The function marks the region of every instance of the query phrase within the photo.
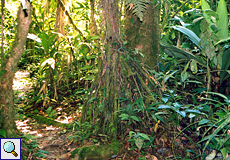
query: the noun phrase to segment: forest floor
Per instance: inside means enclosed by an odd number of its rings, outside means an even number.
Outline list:
[[[68,160],[70,159],[77,160],[80,159],[76,156],[70,155],[76,148],[84,146],[90,146],[96,143],[91,139],[85,140],[83,144],[78,142],[68,137],[74,136],[77,131],[72,131],[65,127],[60,127],[39,123],[35,119],[31,118],[27,118],[23,120],[17,120],[16,123],[18,130],[20,130],[23,135],[23,140],[27,145],[34,144],[34,146],[30,151],[28,148],[22,147],[22,152],[27,153],[28,160],[38,159],[43,160]],[[186,157],[195,157],[192,159],[201,159],[198,154],[201,154],[201,150],[199,148],[196,144],[198,141],[197,136],[189,132],[188,135],[181,133],[181,128],[176,128],[172,126],[166,129],[165,127],[159,125],[159,130],[156,134],[154,143],[154,147],[150,147],[145,150],[145,154],[144,158],[140,154],[137,149],[130,151],[131,146],[127,141],[123,142],[123,146],[119,155],[114,155],[110,158],[105,159],[112,159],[135,160],[139,158],[153,160],[182,159],[191,159]],[[22,77],[29,76],[23,72],[17,72],[14,81],[13,89],[20,94],[23,94],[27,91],[31,89],[31,83],[27,80]],[[58,116],[56,120],[57,121],[64,124],[73,122],[73,118],[65,116],[67,117],[62,119]],[[99,143],[95,144],[99,145]]]

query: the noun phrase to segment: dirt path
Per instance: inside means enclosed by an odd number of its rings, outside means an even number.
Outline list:
[[[36,122],[36,120],[29,118],[28,118],[24,120],[17,120],[16,123],[18,129],[24,134],[26,142],[24,143],[37,143],[39,146],[35,148],[31,153],[31,151],[29,152],[26,148],[22,148],[25,152],[29,153],[28,158],[29,159],[34,159],[59,160],[65,160],[70,159],[71,153],[77,146],[77,143],[70,139],[68,137],[74,134],[74,132],[67,132],[65,128],[63,128],[52,126],[47,126],[47,125]],[[18,91],[17,95],[18,97],[23,96],[25,96],[25,92],[29,91],[32,87],[32,83],[29,78],[29,73],[21,71],[17,71],[13,82],[13,88],[17,93]],[[59,121],[60,123],[60,118]]]

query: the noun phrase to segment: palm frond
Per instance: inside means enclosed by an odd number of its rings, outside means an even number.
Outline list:
[[[147,0],[125,0],[125,2],[127,9],[131,10],[133,14],[137,16],[140,20],[141,21],[143,21],[143,14],[146,9],[146,5],[150,2]]]

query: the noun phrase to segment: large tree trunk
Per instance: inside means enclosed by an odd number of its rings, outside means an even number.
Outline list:
[[[151,100],[155,100],[150,90],[145,82],[142,77],[148,79],[151,84],[155,85],[153,81],[147,75],[147,71],[140,67],[128,54],[125,50],[122,44],[120,37],[119,23],[118,0],[103,0],[103,6],[105,27],[104,38],[104,51],[102,51],[101,60],[99,64],[99,72],[91,88],[91,92],[86,103],[83,108],[82,115],[82,122],[89,120],[97,126],[102,133],[115,136],[122,133],[121,125],[118,121],[118,113],[121,107],[126,107],[127,104],[128,103],[132,103],[135,99],[144,98],[143,96],[148,95]],[[121,102],[120,98],[123,99],[127,99],[127,103],[126,102]]]
[[[18,25],[17,25],[15,41],[14,42],[8,59],[5,60],[5,63],[1,64],[1,69],[0,73],[4,73],[4,74],[0,76],[0,128],[6,131],[6,137],[11,138],[16,137],[16,129],[15,120],[14,105],[13,101],[14,97],[14,93],[12,87],[13,82],[14,74],[16,70],[17,64],[20,59],[22,54],[24,50],[24,46],[25,46],[29,29],[30,23],[31,23],[30,8],[30,4],[31,3],[27,2],[27,9],[28,17],[25,17],[24,13],[21,6],[20,5],[17,17],[17,21]]]
[[[140,57],[140,59],[143,63],[147,65],[152,69],[156,68],[158,56],[160,50],[159,46],[160,34],[160,28],[159,24],[160,12],[160,3],[156,2],[159,4],[154,4],[151,0],[150,4],[146,4],[146,6],[147,10],[144,12],[143,21],[139,21],[141,20],[136,16],[129,10],[126,11],[125,27],[125,31],[126,41],[128,41],[128,48],[132,49],[136,48],[140,50],[143,53],[144,57]]]
[[[90,118],[92,122],[96,123],[95,117],[100,114],[100,115],[101,119],[99,123],[104,127],[101,131],[105,133],[108,128],[109,124],[116,129],[116,121],[117,117],[115,112],[119,110],[119,106],[116,99],[120,96],[121,90],[122,81],[121,72],[121,68],[119,60],[120,54],[118,51],[118,49],[121,45],[119,29],[119,20],[117,16],[118,14],[118,0],[102,0],[103,7],[105,23],[106,30],[104,34],[104,51],[101,58],[103,63],[99,64],[100,71],[96,79],[92,89],[92,95],[96,88],[96,96],[98,96],[99,90],[104,88],[104,97],[101,101],[102,112],[101,113],[97,110],[94,109],[94,104],[90,109],[89,104],[85,105],[83,109],[83,115],[82,119],[84,122],[87,118],[87,111],[91,111],[91,118]]]

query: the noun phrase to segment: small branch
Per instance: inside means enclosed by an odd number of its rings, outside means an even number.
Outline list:
[[[188,0],[180,6],[177,10],[171,17],[172,19],[182,8],[183,6],[184,8],[185,4],[186,4],[191,0]]]

